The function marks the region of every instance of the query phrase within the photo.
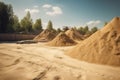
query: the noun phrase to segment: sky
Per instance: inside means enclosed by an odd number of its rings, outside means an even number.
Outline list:
[[[91,28],[95,26],[100,28],[103,27],[103,26],[105,22],[109,22],[113,17],[120,16],[120,0],[0,0],[1,1],[6,3],[7,4],[11,4],[13,7],[14,13],[21,19],[25,16],[27,11],[30,11],[33,22],[37,19],[40,18],[42,19],[42,22],[44,29],[50,19],[53,23],[54,28],[62,28],[64,26],[74,26],[78,27],[82,26],[86,26],[86,25],[90,27]]]

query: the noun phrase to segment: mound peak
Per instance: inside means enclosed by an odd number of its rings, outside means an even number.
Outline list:
[[[111,20],[114,21],[118,21],[120,18],[119,17],[115,17]]]
[[[67,36],[64,32],[60,32],[53,40],[48,43],[48,45],[53,46],[68,46],[75,45],[77,43],[75,42]]]
[[[33,39],[36,41],[50,41],[54,38],[55,38],[56,35],[57,34],[52,31],[47,29],[46,29],[44,30],[38,35]]]
[[[117,18],[114,18],[104,27],[100,30],[95,33],[81,43],[77,45],[77,46],[66,53],[68,55],[74,58],[82,60],[93,63],[103,64],[108,65],[116,66],[120,66],[120,18],[116,17]]]
[[[113,30],[118,31],[116,32],[120,32],[120,18],[118,17],[113,18],[102,30],[105,30],[103,31],[107,30],[107,31],[112,29]]]
[[[61,32],[57,35],[61,37],[63,36],[65,36],[67,35],[63,32]]]
[[[73,40],[84,40],[82,38],[83,36],[76,30],[72,28],[68,30],[64,33]]]

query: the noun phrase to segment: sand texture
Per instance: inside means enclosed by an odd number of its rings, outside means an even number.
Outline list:
[[[33,40],[38,41],[51,41],[54,37],[55,39],[56,33],[54,33],[54,32],[47,29],[43,30],[40,34],[36,36]]]
[[[43,43],[31,44],[24,44],[6,43],[1,43],[0,46],[0,80],[120,80],[120,68],[118,67],[114,67],[102,65],[93,64],[78,60],[70,58],[69,56],[64,55],[64,52],[69,49],[73,48],[73,46],[67,47],[51,47],[47,46]]]
[[[116,66],[120,66],[120,18],[118,17],[114,17],[116,18],[112,18],[114,19],[112,20],[105,26],[100,30],[95,33],[85,40],[76,46],[72,49],[67,52],[66,54],[72,57],[77,59],[82,60],[93,63],[103,64],[107,65]]]
[[[48,45],[53,46],[68,46],[75,45],[77,43],[75,41],[71,39],[63,32],[62,32],[58,34],[53,40],[48,43]]]
[[[73,40],[79,40],[77,41],[82,40],[83,40],[83,35],[82,35],[76,30],[72,28],[68,30],[64,33]]]

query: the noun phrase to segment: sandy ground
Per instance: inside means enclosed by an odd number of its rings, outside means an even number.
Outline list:
[[[53,47],[45,46],[44,43],[29,44],[25,44],[7,43],[0,43],[0,80],[120,80],[120,67],[114,67],[102,65],[93,64],[81,61],[76,60],[64,55],[64,52],[73,47]]]

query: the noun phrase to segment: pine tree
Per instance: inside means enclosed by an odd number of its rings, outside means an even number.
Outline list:
[[[48,30],[53,30],[53,26],[52,21],[49,20],[47,27]]]

